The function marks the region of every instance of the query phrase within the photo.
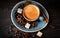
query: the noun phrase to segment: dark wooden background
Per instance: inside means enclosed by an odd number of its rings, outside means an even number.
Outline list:
[[[49,14],[49,16],[50,20],[49,18],[49,25],[48,23],[47,27],[40,31],[44,32],[43,33],[42,37],[40,38],[60,38],[60,1],[58,0],[33,0],[36,1],[42,4],[47,10]],[[23,0],[0,0],[0,38],[6,37],[7,38],[11,35],[8,34],[8,30],[9,26],[13,25],[11,21],[10,15],[11,13],[11,11],[14,5],[19,2]],[[38,38],[37,36],[36,38]]]

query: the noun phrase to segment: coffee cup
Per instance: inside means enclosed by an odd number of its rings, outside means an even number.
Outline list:
[[[30,5],[25,6],[23,10],[23,14],[24,18],[28,21],[33,21],[37,20],[40,14],[40,8],[39,10],[38,6],[32,4],[28,4]]]

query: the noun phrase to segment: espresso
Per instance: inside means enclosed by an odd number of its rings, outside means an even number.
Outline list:
[[[32,21],[37,19],[39,17],[40,11],[38,7],[34,5],[30,4],[26,6],[25,6],[23,10],[24,17],[28,20]]]

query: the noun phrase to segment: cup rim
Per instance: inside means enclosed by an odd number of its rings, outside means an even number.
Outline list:
[[[26,16],[24,15],[24,11],[23,11],[23,16],[27,21],[34,21],[38,19],[40,15],[40,10],[38,6],[34,5],[36,7],[36,9],[38,9],[38,17],[36,19],[33,20],[30,20],[28,18],[26,18]],[[31,5],[33,5],[32,3]],[[25,10],[23,9],[23,10]],[[30,5],[30,4],[29,4]]]

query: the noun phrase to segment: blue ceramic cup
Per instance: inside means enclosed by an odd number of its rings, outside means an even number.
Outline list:
[[[13,24],[20,30],[26,32],[35,32],[40,30],[46,27],[48,23],[47,21],[47,23],[44,21],[43,20],[44,18],[40,16],[39,18],[40,22],[38,23],[36,27],[28,29],[24,27],[21,26],[17,21],[15,15],[16,11],[20,4],[23,5],[27,2],[26,1],[22,1],[18,3],[13,7],[13,8],[11,12],[11,19]],[[49,19],[49,16],[47,10],[39,3],[34,1],[30,1],[30,3],[39,7],[39,9],[41,9],[45,14],[48,19]]]

